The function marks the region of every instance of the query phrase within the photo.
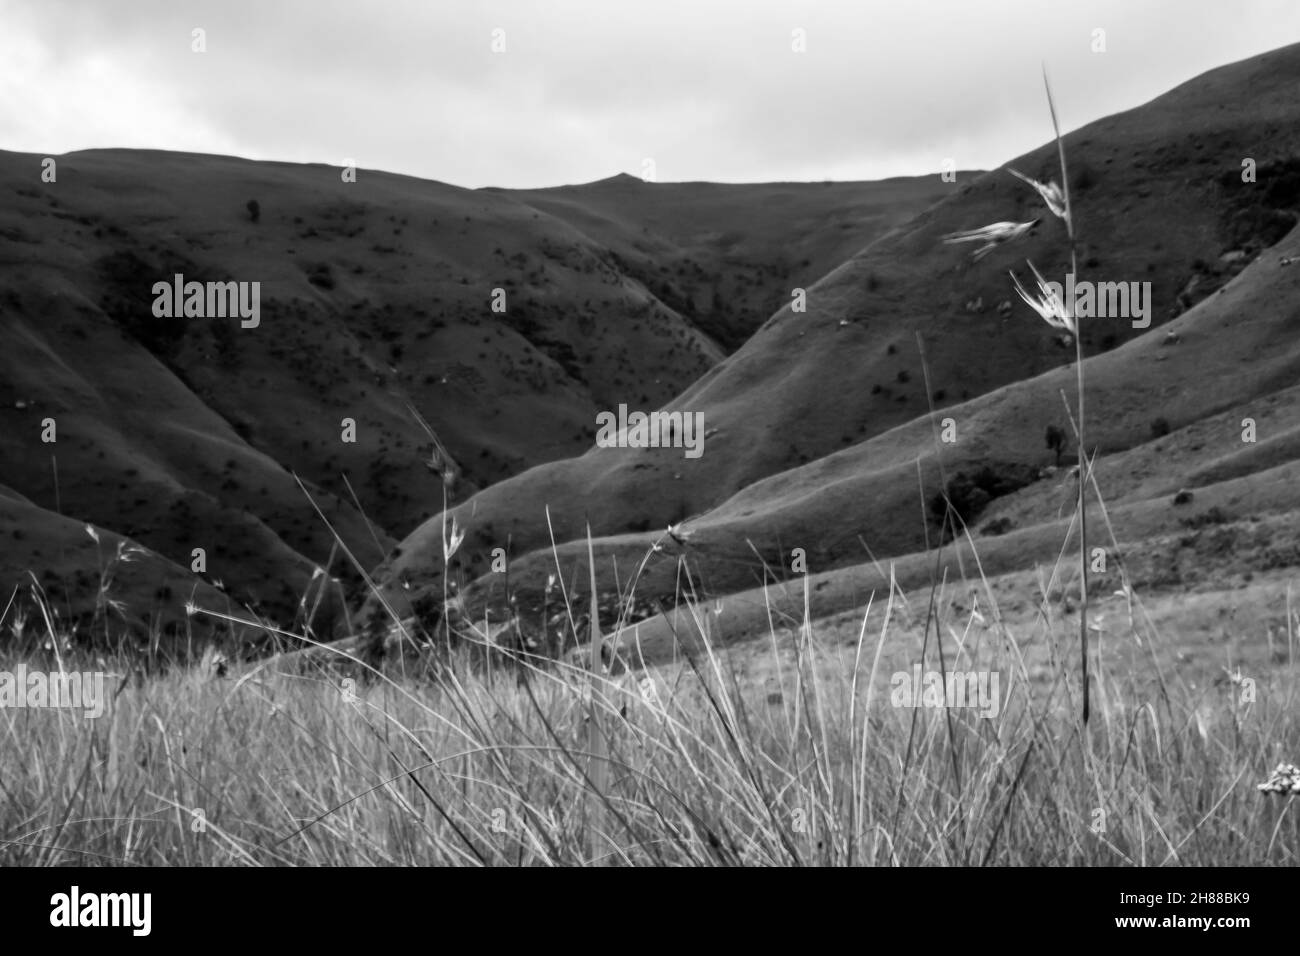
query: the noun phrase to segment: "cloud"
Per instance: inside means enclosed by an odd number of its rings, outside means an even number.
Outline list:
[[[357,163],[465,185],[539,186],[602,178],[654,159],[660,180],[867,179],[935,171],[947,157],[964,169],[997,165],[1049,138],[1038,69],[1047,62],[1067,129],[1138,104],[1207,69],[1276,47],[1300,35],[1300,7],[1285,0],[1253,0],[1231,5],[1205,0],[1115,0],[1065,5],[1016,0],[861,3],[664,0],[651,4],[564,1],[473,3],[206,0],[107,4],[93,0],[0,0],[0,124],[6,148],[45,153],[105,146],[168,148],[298,161]],[[205,30],[206,53],[191,52],[191,30]],[[1106,53],[1091,50],[1096,29],[1105,30]],[[795,29],[804,31],[806,53],[792,50]],[[494,30],[504,31],[505,52],[492,52]]]

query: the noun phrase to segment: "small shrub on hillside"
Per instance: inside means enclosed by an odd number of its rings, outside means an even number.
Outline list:
[[[935,493],[929,503],[931,514],[937,523],[943,526],[947,524],[948,502],[964,524],[971,524],[992,500],[1013,492],[1031,483],[1036,475],[1036,469],[1029,466],[1016,464],[983,464],[974,472],[960,472],[949,480],[946,490],[946,502],[944,493]]]
[[[1056,463],[1059,467],[1062,455],[1066,446],[1066,434],[1063,430],[1054,425],[1048,425],[1046,432],[1046,442],[1047,448],[1055,453]]]
[[[1217,505],[1201,513],[1180,519],[1180,524],[1186,528],[1195,529],[1215,525],[1220,525],[1228,523],[1233,519]]]
[[[308,274],[308,281],[313,285],[328,290],[332,290],[335,286],[335,281],[333,277],[331,267],[324,262],[313,267]]]
[[[1013,523],[1009,517],[1003,516],[987,523],[981,530],[981,534],[988,536],[998,536],[1009,532],[1013,527]]]

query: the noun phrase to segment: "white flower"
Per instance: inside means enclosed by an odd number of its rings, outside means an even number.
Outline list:
[[[1286,763],[1280,763],[1270,776],[1268,780],[1257,785],[1257,790],[1267,793],[1286,794],[1300,794],[1300,767]]]

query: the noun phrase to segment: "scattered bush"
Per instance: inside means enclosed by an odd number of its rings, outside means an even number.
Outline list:
[[[1180,519],[1180,523],[1183,527],[1194,529],[1214,525],[1220,525],[1228,523],[1233,519],[1217,505],[1201,513]]]
[[[1013,492],[1031,483],[1036,475],[1036,469],[1029,466],[1017,464],[1004,464],[994,465],[984,464],[972,473],[960,472],[949,480],[945,493],[937,493],[930,499],[930,513],[940,526],[947,526],[947,511],[949,502],[955,514],[964,524],[971,524],[992,500]]]
[[[310,284],[326,290],[332,290],[335,286],[335,282],[331,268],[327,263],[322,263],[313,267],[308,273],[308,280]]]
[[[1064,430],[1059,428],[1054,425],[1049,425],[1046,430],[1046,444],[1047,448],[1055,453],[1056,464],[1059,466],[1061,462],[1061,458],[1066,446],[1067,439]]]
[[[1013,523],[1009,517],[1003,516],[987,523],[981,530],[981,533],[986,536],[998,536],[1009,532],[1013,527]]]

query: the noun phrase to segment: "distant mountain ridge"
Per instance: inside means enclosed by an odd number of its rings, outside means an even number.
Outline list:
[[[327,632],[361,580],[345,550],[364,568],[379,563],[408,529],[442,508],[442,482],[427,466],[433,442],[410,408],[418,410],[463,472],[453,491],[460,496],[534,465],[578,453],[593,440],[596,410],[622,397],[644,406],[659,405],[725,357],[719,336],[742,340],[801,282],[810,284],[847,243],[865,244],[912,215],[948,188],[934,176],[903,184],[779,187],[785,215],[754,215],[746,190],[634,184],[623,209],[605,187],[568,187],[545,196],[460,187],[364,170],[345,183],[339,169],[160,151],[94,150],[55,157],[56,181],[42,182],[43,156],[1,152],[0,272],[0,480],[24,499],[0,520],[0,581],[27,596],[33,570],[72,614],[92,613],[101,566],[64,545],[65,519],[112,531],[204,582],[221,582],[232,606],[246,605],[284,624],[301,616],[300,595],[333,578],[315,623]],[[179,274],[197,281],[257,281],[260,286],[260,323],[154,315],[153,285]],[[177,635],[204,623],[185,616],[181,587],[123,593],[121,604],[136,628],[160,614]],[[747,256],[735,257],[707,237],[744,233]],[[666,216],[671,236],[641,222],[654,209]],[[42,440],[46,418],[57,424],[51,441]]]

